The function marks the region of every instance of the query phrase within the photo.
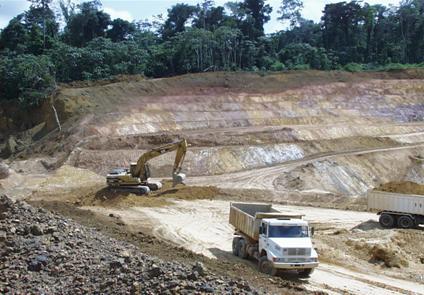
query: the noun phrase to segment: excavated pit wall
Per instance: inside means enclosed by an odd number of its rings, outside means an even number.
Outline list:
[[[36,153],[57,156],[59,150],[66,163],[104,175],[113,167],[126,166],[145,151],[160,144],[184,137],[191,143],[184,167],[189,176],[201,176],[216,175],[267,167],[327,154],[372,149],[381,149],[423,142],[424,126],[424,84],[422,79],[390,79],[390,74],[370,74],[370,79],[344,74],[291,74],[262,77],[244,74],[224,75],[216,74],[215,80],[208,81],[213,75],[188,76],[150,81],[131,81],[90,87],[62,89],[55,102],[61,117],[71,119],[65,120],[62,134],[53,133],[32,147],[27,154]],[[173,160],[173,153],[151,161],[155,176],[168,176]],[[349,173],[361,183],[371,184],[372,173],[380,173],[381,179],[389,178],[389,171],[374,171]],[[343,164],[324,165],[317,164],[308,174],[314,175],[344,171]],[[315,180],[317,188],[348,194],[355,194],[365,189],[331,185],[331,190]],[[374,165],[379,166],[382,159],[376,158]],[[275,177],[290,177],[286,172]],[[307,79],[314,81],[306,84]]]
[[[324,85],[304,87],[300,89],[283,91],[277,94],[255,94],[239,93],[173,96],[128,98],[129,106],[125,106],[119,97],[112,96],[106,104],[116,102],[115,111],[93,116],[86,128],[92,135],[113,136],[122,136],[162,132],[195,130],[221,128],[231,128],[257,126],[272,126],[327,125],[358,124],[390,122],[419,122],[423,121],[424,108],[423,97],[424,88],[421,80],[413,80],[383,81],[374,80],[355,85],[344,83],[335,83]]]
[[[201,176],[222,174],[272,166],[316,156],[330,154],[334,152],[344,152],[385,147],[394,147],[400,145],[395,141],[385,138],[359,137],[353,137],[341,140],[322,141],[272,144],[238,145],[206,147],[191,147],[188,151],[184,163],[184,172],[189,176]],[[142,149],[91,150],[93,149],[77,148],[70,156],[67,163],[76,167],[88,169],[102,175],[107,174],[111,167],[128,167],[131,162],[136,162],[139,156],[148,150]],[[153,177],[168,177],[174,161],[175,153],[169,153],[149,161]]]

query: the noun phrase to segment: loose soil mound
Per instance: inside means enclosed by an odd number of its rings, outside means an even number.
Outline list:
[[[374,245],[370,250],[370,255],[372,256],[371,261],[372,262],[384,262],[385,267],[397,267],[399,268],[404,267],[409,265],[408,261],[404,259],[402,253],[399,252],[394,249],[389,247],[389,246],[378,245]]]
[[[317,233],[316,239],[317,245],[320,249],[320,260],[336,264],[349,264],[358,268],[373,270],[387,275],[401,277],[401,276],[412,278],[416,281],[422,283],[422,277],[418,274],[422,272],[424,260],[423,252],[424,250],[424,232],[420,229],[402,230],[404,229],[383,229],[377,221],[369,220],[349,229],[342,229],[330,230],[322,227],[323,225],[315,226]],[[398,268],[403,269],[400,274]]]
[[[202,187],[192,186],[178,185],[174,187],[172,185],[172,181],[162,181],[163,186],[161,190],[150,194],[155,197],[171,198],[178,199],[186,200],[205,199],[212,199],[222,194],[221,190],[215,187],[209,186]]]
[[[380,185],[377,189],[377,190],[381,191],[397,193],[405,194],[409,194],[424,195],[424,185],[408,181],[403,181],[399,182],[391,182]]]
[[[160,207],[172,204],[172,200],[178,199],[183,200],[208,199],[212,199],[222,194],[220,190],[214,187],[202,187],[179,185],[172,187],[172,182],[168,181],[163,181],[163,186],[161,190],[152,192],[148,195],[136,195],[132,193],[128,193],[121,191],[114,191],[107,188],[103,188],[94,194],[89,194],[76,201],[75,204],[81,206],[97,206],[118,208],[127,207]]]

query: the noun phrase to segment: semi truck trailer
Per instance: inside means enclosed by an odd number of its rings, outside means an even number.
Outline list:
[[[388,228],[398,227],[403,228],[413,228],[421,224],[424,224],[424,195],[418,195],[394,193],[379,191],[370,191],[368,194],[368,210],[376,211],[379,216],[379,222],[383,227]]]
[[[307,221],[303,220],[303,215],[295,214],[288,214],[277,211],[270,204],[250,203],[231,203],[230,210],[229,222],[235,229],[232,245],[232,250],[233,254],[244,259],[251,257],[258,261],[258,267],[261,272],[271,275],[276,275],[283,270],[296,270],[301,277],[309,277],[313,271],[318,265],[318,256],[313,246],[311,239],[314,231],[309,226]]]

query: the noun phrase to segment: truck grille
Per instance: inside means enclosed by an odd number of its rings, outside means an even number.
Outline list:
[[[311,249],[309,248],[288,248],[288,252],[287,255],[292,256],[310,256],[311,254]]]
[[[288,258],[285,260],[289,263],[303,263],[308,262],[308,259],[304,258]]]

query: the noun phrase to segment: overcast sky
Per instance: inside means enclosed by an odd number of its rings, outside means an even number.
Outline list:
[[[202,0],[180,0],[182,1],[169,0],[102,0],[104,11],[110,14],[112,18],[122,18],[129,21],[145,19],[162,13],[166,16],[166,10],[176,3],[181,3],[196,4]],[[0,0],[0,28],[6,27],[10,19],[27,9],[30,3],[25,0]],[[304,5],[303,16],[308,19],[319,21],[325,4],[340,2],[343,0],[304,0]],[[277,12],[281,0],[268,0],[267,2],[273,7],[273,11],[271,21],[265,25],[266,33],[272,33],[285,28],[277,19]],[[399,0],[368,0],[367,2],[371,4],[382,4],[387,6],[391,4],[395,5],[399,4]],[[230,0],[215,0],[216,5],[223,5]],[[73,2],[80,2],[76,0]]]

